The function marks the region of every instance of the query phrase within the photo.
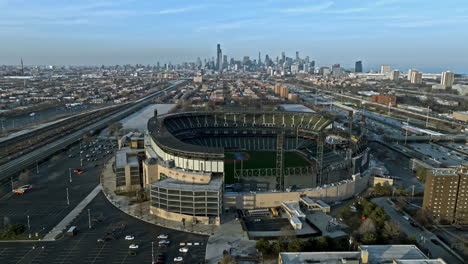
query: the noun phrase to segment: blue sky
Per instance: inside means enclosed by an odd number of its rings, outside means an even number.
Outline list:
[[[87,65],[138,63],[154,65],[156,61],[169,62],[194,61],[198,55],[202,58],[215,56],[216,43],[221,43],[224,54],[239,58],[245,54],[256,58],[259,51],[274,58],[284,50],[291,58],[297,49],[302,57],[309,56],[321,66],[339,62],[346,67],[353,67],[354,61],[362,60],[366,69],[375,69],[381,64],[389,64],[398,69],[405,70],[411,66],[426,71],[449,70],[468,73],[468,0],[288,0],[241,0],[153,1],[119,0],[100,1],[76,0],[72,1],[60,0],[0,0],[0,64],[17,64],[22,55],[26,64]]]

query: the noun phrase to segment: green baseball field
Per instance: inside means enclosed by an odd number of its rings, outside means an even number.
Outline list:
[[[269,168],[276,168],[276,151],[241,151],[237,152],[233,151],[234,152],[226,152],[225,155],[224,169],[225,173],[225,183],[228,184],[236,183],[237,181],[234,177],[234,166],[236,169],[240,169],[242,160],[242,165],[244,169]],[[284,152],[284,167],[305,167],[310,166],[310,163],[302,156],[295,152]]]

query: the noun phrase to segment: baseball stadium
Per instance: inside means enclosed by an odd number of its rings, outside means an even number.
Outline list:
[[[209,224],[219,224],[223,208],[231,207],[240,208],[266,207],[271,203],[281,203],[282,196],[286,199],[290,199],[292,193],[324,189],[351,181],[353,175],[358,175],[368,167],[367,151],[363,143],[345,131],[333,129],[333,120],[318,113],[281,111],[259,112],[188,112],[169,114],[157,117],[157,111],[148,123],[148,135],[145,141],[145,151],[146,159],[143,164],[143,184],[150,189],[151,203],[151,213],[161,217],[181,221],[189,220]],[[260,194],[276,195],[274,201],[261,202]],[[258,194],[255,201],[250,201],[252,194]]]

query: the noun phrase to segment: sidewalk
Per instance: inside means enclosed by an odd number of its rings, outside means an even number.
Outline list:
[[[176,230],[193,233],[207,235],[212,234],[217,227],[218,226],[187,223],[184,227],[180,221],[173,221],[161,218],[150,214],[150,201],[139,203],[137,203],[135,197],[131,197],[115,194],[115,173],[113,172],[112,165],[116,158],[111,158],[105,166],[102,172],[101,179],[101,184],[103,187],[103,191],[106,197],[112,204],[125,213],[132,216],[149,223],[157,225]]]
[[[44,237],[42,241],[54,241],[57,236],[58,235],[64,232],[67,227],[81,212],[101,191],[102,189],[101,185],[99,183],[92,191],[65,217],[47,234]]]
[[[223,259],[223,251],[225,250],[234,256],[239,256],[256,255],[256,241],[252,240],[249,240],[247,235],[242,228],[239,220],[235,220],[235,213],[227,213],[223,215],[224,221],[221,228],[216,229],[213,235],[210,236],[207,243],[205,260],[209,264],[214,264]]]

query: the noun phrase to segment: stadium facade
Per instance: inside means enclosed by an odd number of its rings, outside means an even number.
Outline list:
[[[354,186],[368,166],[367,150],[360,141],[343,132],[332,129],[332,120],[317,113],[295,112],[189,112],[170,114],[158,117],[155,110],[155,116],[148,121],[148,133],[145,139],[145,159],[142,166],[143,174],[143,187],[150,189],[151,205],[151,213],[162,218],[178,221],[220,225],[222,210],[230,207],[245,208],[270,207],[269,201],[263,204],[250,202],[252,194],[257,194],[258,201],[266,199],[280,204],[282,198],[289,199],[307,191],[320,191],[329,188],[337,188],[353,181]],[[351,195],[363,189],[359,186],[345,187],[345,194],[337,192],[336,197]],[[289,166],[298,160],[303,160],[296,166]],[[267,167],[251,167],[257,163]],[[272,160],[265,160],[268,155],[273,156]],[[271,196],[276,199],[265,198]],[[263,199],[260,195],[266,195]]]

